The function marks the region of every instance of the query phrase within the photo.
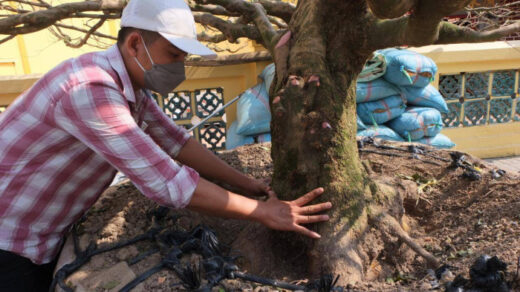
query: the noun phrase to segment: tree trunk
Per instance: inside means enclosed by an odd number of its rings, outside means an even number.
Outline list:
[[[325,194],[321,196],[321,201],[331,201],[334,207],[329,213],[331,221],[313,226],[323,237],[319,240],[310,240],[292,235],[278,235],[276,240],[298,241],[307,247],[308,260],[307,265],[312,276],[316,276],[321,272],[330,272],[342,275],[343,283],[362,279],[364,256],[356,244],[367,225],[367,205],[373,200],[370,185],[375,186],[368,178],[359,160],[356,139],[356,114],[355,91],[356,79],[371,52],[365,49],[367,19],[365,1],[300,0],[290,24],[291,36],[287,64],[282,64],[277,60],[277,67],[287,67],[287,72],[277,72],[277,84],[271,89],[272,113],[272,156],[274,165],[273,186],[280,199],[291,200],[319,186],[325,187]]]

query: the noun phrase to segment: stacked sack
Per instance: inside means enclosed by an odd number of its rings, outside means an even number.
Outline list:
[[[376,52],[373,58],[367,61],[363,70],[358,77],[356,92],[358,136],[365,136],[376,137],[388,140],[417,142],[440,148],[450,148],[456,145],[448,138],[440,133],[443,127],[441,113],[448,113],[448,107],[442,96],[437,89],[430,84],[437,71],[437,66],[430,58],[408,50],[391,48]],[[227,135],[226,148],[231,149],[246,144],[271,141],[270,130],[270,122],[271,118],[268,92],[274,77],[275,69],[274,64],[269,64],[260,75],[262,82],[244,92],[237,105],[237,120],[231,124]]]
[[[448,113],[448,107],[441,94],[430,84],[437,71],[437,66],[430,58],[411,51],[391,48],[376,52],[375,58],[368,62],[358,80],[356,94],[358,122],[358,136],[370,136],[389,140],[417,142],[430,145],[439,148],[450,148],[456,145],[449,139],[440,133],[443,127],[441,113]],[[377,74],[368,74],[364,71],[374,71],[374,62],[379,63]]]
[[[230,126],[227,132],[226,139],[226,149],[232,149],[247,144],[267,142],[271,142],[270,127],[271,117],[269,103],[269,91],[274,75],[275,68],[274,64],[269,64],[259,76],[262,81],[253,87],[248,89],[242,93],[237,105],[237,119]]]

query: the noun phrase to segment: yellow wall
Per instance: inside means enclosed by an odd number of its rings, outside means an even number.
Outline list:
[[[11,75],[16,75],[36,73],[45,73],[61,62],[68,58],[74,57],[89,52],[100,50],[100,49],[85,46],[77,49],[68,47],[61,41],[45,30],[34,33],[25,35],[20,35],[9,41],[0,45],[0,76]],[[111,33],[110,25],[106,25],[101,28],[101,32],[107,34]],[[4,64],[9,63],[9,66]]]
[[[87,47],[75,49],[68,48],[46,31],[36,33],[22,36],[0,45],[0,106],[10,103],[17,95],[30,86],[38,77],[65,59],[98,49]],[[438,64],[439,72],[435,79],[434,85],[438,86],[439,74],[457,74],[461,72],[477,72],[510,69],[520,69],[520,41],[479,44],[464,44],[420,47],[412,49],[432,58]],[[469,152],[480,157],[496,157],[520,154],[520,122],[511,122],[505,124],[446,129],[442,132],[450,137],[457,145],[456,149]],[[246,64],[220,67],[187,67],[187,79],[177,90],[192,90],[202,88],[222,87],[224,91],[224,97],[226,102],[230,100],[248,88],[256,84],[258,75],[268,62]],[[236,117],[236,103],[226,110],[227,122],[228,126]],[[104,27],[105,33],[115,33],[117,25],[113,23]],[[257,46],[251,45],[240,51],[250,51],[257,50]]]

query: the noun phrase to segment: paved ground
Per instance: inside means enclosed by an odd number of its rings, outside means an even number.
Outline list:
[[[514,172],[519,173],[520,171],[520,156],[516,156],[514,157],[507,157],[501,158],[485,159],[485,160],[494,164],[501,169],[502,169],[509,172]]]

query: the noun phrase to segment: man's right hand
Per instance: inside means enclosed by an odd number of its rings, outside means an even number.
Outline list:
[[[270,189],[266,190],[269,197],[267,201],[261,201],[235,194],[224,189],[202,178],[200,178],[192,197],[187,207],[192,210],[211,215],[229,218],[252,220],[257,221],[273,229],[288,231],[294,231],[313,238],[320,238],[320,235],[312,231],[301,225],[329,220],[328,215],[317,215],[317,213],[330,209],[333,205],[329,202],[312,205],[306,205],[323,193],[323,188],[318,188],[292,201],[285,201],[279,200],[274,192]]]
[[[315,215],[332,207],[331,202],[327,202],[313,205],[306,205],[324,192],[323,188],[317,188],[293,201],[283,201],[279,200],[274,192],[270,191],[268,200],[259,204],[256,214],[258,221],[270,228],[285,231],[294,231],[300,233],[309,237],[317,239],[321,237],[318,233],[314,232],[300,224],[306,224],[327,221],[330,216],[322,214]]]

